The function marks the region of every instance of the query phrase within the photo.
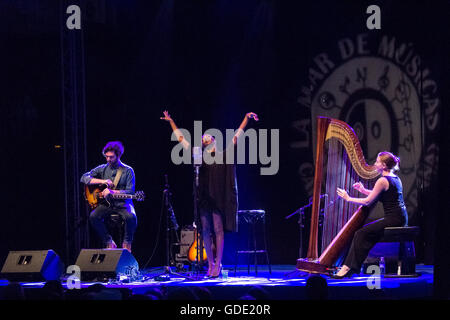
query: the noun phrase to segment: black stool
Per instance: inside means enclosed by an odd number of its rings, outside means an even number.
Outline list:
[[[420,231],[419,227],[411,226],[406,227],[386,227],[384,230],[384,234],[382,238],[379,242],[398,242],[399,246],[397,266],[397,273],[387,273],[383,276],[388,277],[414,277],[418,276],[415,269],[415,264],[416,260],[415,255],[414,241],[418,236]]]
[[[113,240],[117,240],[116,244],[117,244],[118,247],[121,247],[124,237],[124,229],[125,223],[124,219],[118,214],[114,213],[107,217],[106,217],[104,221],[107,228],[113,238]]]
[[[249,254],[248,259],[248,274],[250,274],[250,255],[253,254],[254,258],[255,273],[257,276],[257,254],[265,253],[267,262],[269,269],[269,273],[271,276],[271,266],[268,253],[267,246],[266,232],[265,217],[265,210],[238,210],[238,221],[242,223],[246,222],[249,226],[248,239],[247,246],[247,250],[236,250],[235,255],[235,266],[234,273],[236,276],[236,272],[238,260],[238,254]],[[264,249],[257,249],[256,229],[256,225],[258,222],[262,222],[263,234]]]

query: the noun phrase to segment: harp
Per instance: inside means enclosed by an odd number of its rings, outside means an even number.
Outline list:
[[[324,117],[317,117],[317,133],[315,157],[315,170],[309,242],[307,257],[298,259],[296,266],[298,270],[313,273],[327,274],[337,266],[346,252],[355,232],[362,226],[370,211],[369,207],[352,204],[344,201],[338,197],[336,191],[337,187],[346,189],[350,196],[358,197],[357,191],[352,189],[352,185],[359,181],[368,189],[372,189],[378,175],[379,175],[374,166],[368,165],[364,157],[360,143],[353,129],[343,121]],[[318,255],[319,239],[319,216],[323,213],[321,245],[322,251],[320,256]],[[326,197],[322,196],[323,188],[325,193]]]

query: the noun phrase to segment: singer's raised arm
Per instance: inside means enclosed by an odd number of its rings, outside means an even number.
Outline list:
[[[246,114],[238,129],[234,137],[233,138],[233,143],[236,144],[239,137],[243,134],[244,130],[247,125],[248,121],[248,119],[254,119],[255,121],[259,121],[258,117],[255,113],[251,112],[250,112]]]
[[[174,121],[169,114],[167,110],[165,111],[163,111],[164,117],[159,118],[166,121],[168,121],[177,139],[183,146],[183,148],[187,150],[189,148],[190,144],[184,137],[181,132],[181,130],[179,130]]]

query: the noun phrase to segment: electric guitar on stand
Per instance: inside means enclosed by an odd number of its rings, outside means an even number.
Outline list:
[[[85,186],[85,190],[84,192],[85,198],[91,208],[91,209],[95,209],[100,203],[107,205],[108,207],[112,204],[107,199],[102,196],[102,191],[107,188],[107,184],[90,184]],[[111,193],[107,198],[116,199],[131,199],[139,201],[144,201],[145,196],[143,191],[137,191],[134,195],[128,194],[124,194],[120,193],[114,194]]]

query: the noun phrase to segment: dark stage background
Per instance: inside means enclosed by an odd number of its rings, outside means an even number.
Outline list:
[[[419,120],[411,125],[419,129],[419,135],[415,137],[421,151],[418,163],[408,173],[413,177],[411,221],[423,230],[417,245],[419,261],[444,267],[449,263],[442,253],[447,251],[448,204],[447,169],[449,78],[449,3],[445,1],[352,1],[199,0],[105,1],[70,1],[57,6],[55,1],[14,1],[0,0],[1,151],[3,208],[1,220],[0,261],[4,261],[9,250],[53,249],[68,262],[76,261],[65,251],[71,235],[66,234],[65,190],[64,147],[64,136],[61,31],[69,14],[64,12],[68,5],[76,4],[81,7],[82,29],[71,31],[82,33],[83,41],[87,144],[87,162],[85,171],[104,162],[101,150],[107,140],[122,140],[126,148],[122,161],[136,169],[136,190],[146,191],[146,201],[136,204],[138,223],[133,252],[140,265],[159,266],[165,263],[164,230],[161,221],[161,200],[165,173],[168,177],[173,195],[173,206],[180,226],[193,222],[192,189],[193,170],[191,165],[173,165],[170,155],[175,143],[171,140],[169,124],[159,119],[163,110],[169,110],[178,126],[193,131],[194,120],[203,120],[203,128],[237,128],[246,112],[253,111],[262,119],[247,128],[280,130],[280,165],[277,175],[265,176],[259,175],[260,165],[238,165],[239,209],[263,208],[267,211],[269,242],[272,264],[294,264],[299,255],[299,229],[296,218],[284,218],[309,201],[313,174],[306,165],[313,159],[312,109],[305,106],[303,87],[315,91],[330,70],[320,69],[314,60],[319,53],[336,54],[336,42],[365,33],[367,41],[381,41],[386,34],[394,38],[419,57],[423,72],[411,78],[418,89]],[[381,7],[381,30],[368,30],[366,9],[372,3]],[[426,130],[428,122],[438,121],[432,130]],[[430,95],[439,103],[431,109]],[[435,81],[429,88],[425,80]],[[361,56],[371,56],[366,52],[359,52]],[[425,157],[432,154],[431,164]],[[311,73],[311,67],[322,74]]]

